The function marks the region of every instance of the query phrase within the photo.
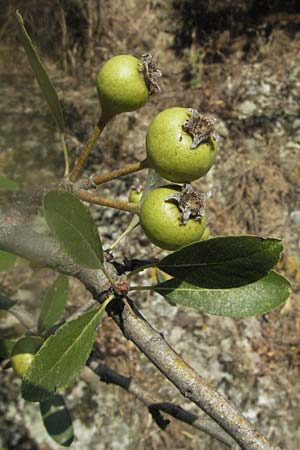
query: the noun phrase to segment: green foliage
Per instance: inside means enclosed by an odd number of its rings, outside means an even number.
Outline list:
[[[22,387],[22,395],[25,400],[33,402],[43,401],[54,395],[58,389],[62,389],[68,387],[71,383],[80,373],[86,362],[92,348],[96,332],[96,327],[103,317],[108,299],[101,307],[85,313],[61,326],[56,333],[48,338],[35,357],[23,380]]]
[[[284,303],[290,295],[291,288],[288,280],[275,272],[271,271],[268,275],[252,283],[238,287],[225,289],[223,288],[215,289],[203,288],[175,278],[164,282],[155,287],[154,290],[163,296],[173,304],[194,308],[204,313],[223,316],[242,317],[264,314],[270,311]]]
[[[16,256],[12,254],[5,251],[0,250],[0,272],[2,271],[6,271],[12,268],[15,264],[16,260]]]
[[[204,241],[199,242],[183,248],[165,257],[164,259],[157,263],[157,267],[172,276],[200,287],[217,289],[220,288],[228,288],[241,286],[255,281],[266,275],[269,270],[273,268],[278,261],[283,248],[281,240],[270,238],[266,239],[256,236],[229,236],[227,237],[218,237]]]
[[[19,36],[26,53],[35,76],[44,95],[57,126],[61,133],[64,131],[64,121],[62,109],[55,89],[48,76],[45,68],[38,54],[31,41],[30,37],[27,32],[24,25],[23,19],[20,13],[17,10],[16,15],[17,25]]]
[[[288,280],[271,270],[279,260],[283,248],[281,240],[269,238],[267,239],[256,236],[229,236],[210,239],[187,246],[167,256],[152,265],[159,269],[157,277],[159,284],[152,289],[162,295],[170,304],[195,308],[204,313],[224,316],[243,317],[264,314],[276,308],[286,301],[290,294],[290,284]],[[166,274],[175,278],[167,279]]]
[[[74,435],[73,428],[72,419],[62,396],[56,395],[40,403],[40,410],[44,425],[48,433],[54,441],[58,444],[66,447],[70,447],[74,439]]]
[[[103,255],[101,241],[94,221],[89,211],[80,200],[70,193],[65,191],[54,190],[47,193],[44,198],[43,203],[44,214],[48,225],[51,231],[60,243],[64,249],[74,261],[86,267],[94,269],[102,269]]]
[[[48,291],[43,299],[42,306],[38,321],[38,330],[40,333],[51,328],[62,315],[64,311],[65,306],[68,299],[68,291],[69,285],[67,276],[60,275],[55,281]]]

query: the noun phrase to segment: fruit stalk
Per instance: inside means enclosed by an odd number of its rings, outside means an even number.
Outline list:
[[[138,205],[134,203],[130,203],[125,201],[122,201],[106,199],[102,197],[96,196],[84,190],[80,190],[76,192],[76,194],[81,200],[91,203],[100,205],[117,209],[133,213],[137,213],[139,209]]]
[[[123,176],[134,173],[143,169],[148,168],[147,162],[146,158],[145,160],[137,162],[137,163],[127,165],[121,169],[117,169],[105,174],[96,176],[93,178],[93,182],[97,185],[99,185],[112,180],[120,177]]]
[[[78,181],[82,173],[84,164],[97,140],[106,125],[112,117],[109,117],[101,115],[98,122],[89,138],[81,154],[74,167],[70,176],[70,181],[74,183]]]

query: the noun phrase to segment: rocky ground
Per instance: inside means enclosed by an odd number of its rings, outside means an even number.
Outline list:
[[[131,1],[128,12],[135,19],[124,32],[124,22],[115,20],[100,52],[103,59],[111,54],[111,36],[117,36],[113,53],[132,52],[137,55],[151,49],[157,58],[164,73],[163,91],[140,111],[117,117],[107,128],[89,161],[88,172],[99,173],[143,158],[145,133],[150,120],[159,110],[176,105],[196,108],[217,118],[220,137],[220,149],[215,168],[195,186],[212,191],[213,197],[208,203],[208,213],[212,234],[236,234],[249,233],[284,238],[286,249],[279,267],[293,282],[293,294],[285,306],[266,316],[247,319],[219,318],[200,314],[192,310],[174,308],[158,296],[142,294],[134,298],[145,316],[166,338],[181,356],[235,403],[252,422],[284,448],[298,450],[300,438],[298,405],[300,400],[299,366],[300,216],[300,49],[299,14],[275,11],[258,18],[255,26],[251,23],[238,33],[232,28],[219,28],[205,40],[192,32],[192,45],[180,52],[174,48],[174,34],[170,34],[170,19],[161,3],[145,1],[145,13],[140,15],[140,6]],[[99,383],[86,371],[82,378],[67,391],[66,400],[73,416],[76,439],[72,449],[106,450],[155,449],[217,450],[223,447],[203,434],[174,421],[163,431],[158,428],[144,407],[117,388]],[[20,53],[20,62],[13,66],[7,63],[1,70],[0,171],[14,178],[25,186],[48,183],[59,179],[63,172],[59,140],[36,84],[32,80]],[[36,405],[24,404],[19,395],[20,381],[14,378],[11,371],[2,371],[0,389],[0,445],[8,449],[48,450],[58,448],[45,435]],[[97,118],[98,107],[93,78],[77,74],[67,77],[50,59],[47,65],[63,99],[67,128],[67,143],[74,161]],[[195,411],[136,349],[124,339],[109,319],[104,319],[98,340],[106,362],[123,374],[135,376],[145,388],[166,400],[176,401],[191,411]],[[7,285],[25,280],[18,293],[29,309],[35,309],[43,291],[55,275],[49,271],[34,271],[24,262],[20,261],[4,281]],[[100,208],[92,209],[104,243],[107,248],[126,227],[130,219],[128,214]],[[117,257],[142,257],[156,251],[137,229],[126,242],[120,244],[115,253]],[[106,185],[101,194],[127,200],[129,186],[143,184],[146,174],[140,173]],[[85,292],[78,283],[72,282],[71,302],[77,306],[86,300]],[[11,319],[5,318],[0,323],[2,335],[20,331]],[[2,59],[9,61],[9,49],[2,48]],[[19,201],[22,213],[33,212]]]

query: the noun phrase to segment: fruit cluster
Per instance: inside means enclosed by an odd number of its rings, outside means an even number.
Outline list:
[[[205,195],[196,193],[191,187],[190,182],[198,179],[206,174],[213,165],[218,148],[217,137],[215,130],[215,119],[210,116],[205,116],[192,109],[175,107],[162,110],[151,122],[146,135],[146,166],[153,169],[162,177],[173,183],[178,183],[155,188],[137,200],[140,204],[140,223],[147,237],[156,245],[164,249],[173,250],[200,240],[209,237],[204,209]],[[162,74],[156,67],[150,54],[145,54],[140,61],[130,55],[120,55],[112,58],[103,65],[97,76],[97,86],[102,112],[106,116],[113,116],[121,112],[132,111],[142,106],[147,100],[149,95],[160,90],[157,81]]]

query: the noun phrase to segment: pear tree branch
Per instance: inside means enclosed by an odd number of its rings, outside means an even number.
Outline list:
[[[190,400],[217,422],[244,450],[280,450],[280,448],[274,445],[263,435],[238,411],[236,407],[225,398],[205,379],[200,375],[175,352],[169,345],[162,334],[155,330],[143,316],[130,299],[115,298],[107,307],[107,311],[120,328],[126,338],[132,341],[148,358],[158,369],[181,393],[184,397]],[[64,252],[56,241],[51,237],[34,232],[30,227],[19,225],[0,225],[0,249],[14,253],[33,262],[41,267],[48,267],[65,274],[78,278],[92,294],[94,298],[100,301],[104,291],[109,287],[108,282],[101,271],[84,268],[74,262]]]

